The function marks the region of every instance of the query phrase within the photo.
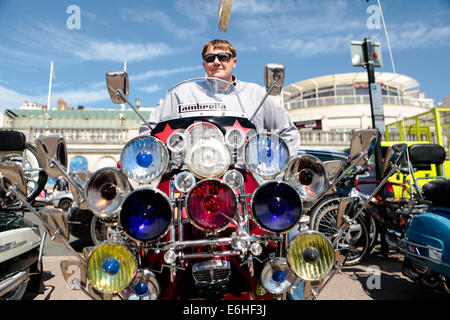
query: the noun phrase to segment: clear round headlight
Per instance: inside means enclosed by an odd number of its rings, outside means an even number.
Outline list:
[[[168,137],[167,142],[167,146],[169,150],[175,153],[180,153],[186,150],[187,144],[186,138],[184,134],[179,132],[174,132]]]
[[[94,288],[104,293],[116,293],[125,289],[132,281],[137,271],[137,265],[133,253],[123,244],[112,242],[105,242],[98,245],[90,254],[87,263],[87,277]]]
[[[156,278],[152,272],[145,269],[140,269],[137,273],[134,279],[128,288],[124,292],[125,297],[126,295],[127,300],[157,300],[160,294],[161,290],[160,286]]]
[[[283,180],[296,187],[301,195],[303,200],[312,201],[324,191],[328,182],[328,176],[326,168],[320,160],[314,156],[305,154],[297,156],[291,160],[284,174]]]
[[[245,142],[245,135],[242,131],[235,128],[234,128],[226,132],[225,139],[225,140],[228,146],[232,148],[237,149],[241,148]]]
[[[259,133],[249,138],[244,147],[244,161],[248,170],[264,179],[272,179],[274,178],[286,169],[289,161],[289,150],[285,142],[277,135],[269,133]]]
[[[244,179],[242,175],[239,171],[235,170],[230,170],[226,172],[223,177],[223,181],[227,184],[234,190],[236,190],[240,188],[244,183]]]
[[[331,270],[335,261],[335,253],[331,242],[327,237],[315,231],[307,231],[295,236],[290,242],[288,248],[287,260],[293,272],[301,279],[309,281],[317,281],[323,279]]]
[[[164,173],[168,166],[169,160],[169,153],[165,145],[158,138],[147,136],[139,136],[129,141],[125,146],[122,151],[120,160],[121,168],[128,177],[133,180],[140,183],[149,183],[158,178]]]
[[[222,176],[228,168],[231,162],[230,153],[224,142],[224,137],[221,131],[215,126],[209,123],[195,123],[188,127],[185,133],[187,139],[188,145],[186,153],[185,162],[194,175],[202,179],[207,178],[213,178]]]
[[[193,174],[187,171],[183,171],[179,173],[175,177],[174,181],[174,185],[177,190],[183,193],[187,193],[195,186],[196,182],[196,180]]]
[[[107,167],[98,170],[93,173],[86,184],[85,195],[87,204],[94,214],[102,218],[106,218],[114,216],[117,214],[123,200],[131,190],[131,187],[127,178],[118,168],[111,167]]]
[[[285,292],[291,288],[298,278],[295,275],[290,269],[286,259],[282,258],[276,258],[266,263],[260,275],[261,285],[268,291],[273,294],[281,294]]]

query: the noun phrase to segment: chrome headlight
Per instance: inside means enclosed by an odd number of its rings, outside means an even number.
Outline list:
[[[158,138],[147,136],[139,136],[129,141],[125,146],[122,151],[120,159],[121,168],[129,178],[137,182],[147,184],[160,177],[164,173],[168,166],[169,160],[169,153],[165,145]]]
[[[269,181],[264,183],[256,189],[252,196],[251,203],[252,213],[259,226],[268,231],[278,233],[284,233],[288,231],[298,223],[303,211],[302,202],[300,196],[295,188],[284,182],[273,181]]]
[[[195,123],[188,127],[185,133],[188,144],[185,160],[186,163],[193,174],[200,178],[213,178],[222,176],[228,168],[231,162],[230,153],[224,142],[224,137],[221,131],[215,126],[209,123],[199,122],[201,123]]]
[[[123,244],[112,242],[104,242],[97,246],[90,254],[87,263],[87,277],[94,288],[104,293],[117,293],[129,286],[135,276],[137,269],[137,265],[133,253]]]
[[[266,263],[260,275],[261,285],[268,291],[273,294],[281,294],[285,292],[291,288],[297,279],[296,275],[291,271],[287,262],[285,258],[276,258]]]
[[[130,193],[123,202],[120,214],[120,223],[127,236],[134,240],[143,242],[156,240],[161,237],[167,232],[172,219],[172,206],[167,196],[159,190],[147,187],[136,190]]]
[[[174,185],[177,190],[183,193],[187,193],[195,186],[196,182],[196,180],[193,174],[187,171],[183,171],[179,173],[175,177],[174,181]]]
[[[144,269],[140,269],[137,273],[134,279],[128,288],[124,292],[125,297],[129,300],[157,300],[160,294],[161,289],[159,284],[153,273],[151,271]]]
[[[296,187],[304,200],[311,201],[313,200],[323,192],[327,186],[328,178],[327,170],[321,161],[317,158],[311,155],[299,155],[291,160],[284,174],[283,180]]]
[[[288,164],[290,155],[286,143],[277,135],[269,133],[259,133],[249,138],[244,147],[244,161],[248,170],[264,179],[273,179],[282,172],[283,172]]]
[[[288,249],[287,260],[293,272],[301,279],[309,281],[317,281],[323,279],[331,270],[335,262],[335,253],[332,245],[329,239],[325,236],[315,231],[307,231],[297,235],[290,241]]]
[[[94,214],[102,218],[110,217],[116,215],[125,196],[131,191],[131,187],[126,177],[118,168],[111,167],[107,167],[98,170],[92,174],[87,183],[85,191],[87,204]]]
[[[221,229],[228,225],[234,217],[237,207],[237,199],[236,195],[229,185],[219,180],[211,179],[199,181],[189,193],[186,199],[186,209],[188,214],[195,226],[203,230],[212,230]]]

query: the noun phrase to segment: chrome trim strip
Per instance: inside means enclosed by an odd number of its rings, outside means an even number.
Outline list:
[[[29,279],[27,272],[23,271],[1,282],[0,283],[0,297],[16,288],[18,286]]]
[[[445,263],[440,260],[436,259],[426,256],[420,254],[420,252],[414,253],[411,252],[406,249],[406,244],[430,250],[431,249],[433,250],[435,254],[440,254],[441,257],[442,255],[442,250],[429,246],[422,245],[411,241],[408,241],[403,239],[398,242],[402,245],[400,246],[399,247],[400,251],[406,255],[409,255],[418,258],[422,259],[450,268],[450,265]]]
[[[24,240],[20,242],[13,241],[5,243],[0,245],[0,253],[2,253],[15,248],[25,245],[27,242],[28,241]]]

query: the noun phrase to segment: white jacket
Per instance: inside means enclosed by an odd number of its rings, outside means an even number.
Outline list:
[[[244,109],[243,111],[235,94],[223,94],[224,92],[217,93],[208,86],[207,81],[199,82],[190,82],[174,88],[171,95],[166,96],[165,100],[151,113],[148,122],[153,129],[158,122],[178,117],[182,113],[186,115],[200,112],[204,115],[210,113],[216,115],[223,113],[233,113],[250,118],[259,105],[266,93],[266,89],[254,83],[245,82],[236,80],[233,84],[234,85]],[[297,154],[300,144],[300,137],[298,129],[293,123],[289,115],[285,109],[281,107],[280,103],[277,97],[269,96],[255,117],[252,121],[257,130],[264,130],[276,133],[282,137],[289,147],[290,155],[293,156]],[[149,128],[141,125],[140,134],[148,134]],[[219,100],[216,95],[220,95]]]

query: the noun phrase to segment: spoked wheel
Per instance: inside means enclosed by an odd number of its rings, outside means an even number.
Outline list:
[[[16,163],[22,166],[24,174],[26,180],[27,192],[27,201],[30,202],[36,198],[41,192],[45,187],[48,177],[44,170],[43,171],[42,166],[38,158],[36,149],[32,144],[27,143],[23,152],[22,155],[15,154],[10,157],[5,158],[1,161],[8,161]]]
[[[367,226],[367,222],[362,213],[356,218],[355,223],[351,225],[337,243],[336,246],[337,249],[347,249],[348,251],[347,259],[345,263],[348,266],[355,265],[361,262],[364,257],[368,252],[371,238]],[[327,201],[322,205],[312,218],[312,228],[317,231],[329,237],[333,243],[340,231],[337,227],[336,217],[339,203],[339,199],[335,198]]]
[[[22,158],[22,165],[27,183],[27,201],[31,201],[35,199],[40,193],[44,188],[47,181],[48,176],[42,168],[42,166],[38,159],[36,148],[30,144],[26,144],[26,148],[24,151]]]
[[[120,228],[116,225],[114,223],[101,221],[101,219],[94,215],[91,220],[90,231],[91,239],[95,246],[102,242],[108,240],[112,240],[117,239],[121,232]]]

